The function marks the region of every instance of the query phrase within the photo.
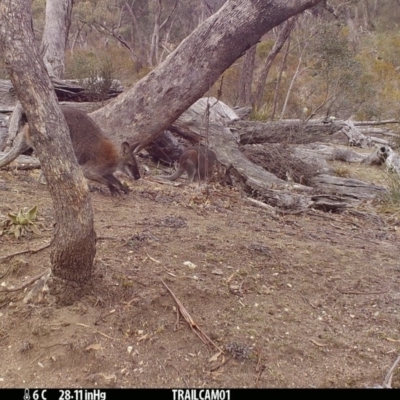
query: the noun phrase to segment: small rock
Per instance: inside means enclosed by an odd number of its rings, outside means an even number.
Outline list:
[[[214,269],[213,271],[212,269],[212,274],[217,275],[223,275],[223,271],[219,269]]]

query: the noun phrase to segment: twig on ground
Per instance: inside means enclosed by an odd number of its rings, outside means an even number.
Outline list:
[[[17,252],[4,256],[0,257],[0,260],[7,259],[13,257],[17,255],[25,254],[26,253],[30,253],[35,254],[42,250],[46,249],[46,248],[50,247],[51,243],[52,242],[50,242],[39,248],[35,249],[29,249]]]
[[[257,377],[255,382],[255,386],[257,387],[259,380],[266,367],[265,364],[262,364],[262,353],[260,347],[258,350],[258,357],[256,369],[256,372],[258,372]]]
[[[172,367],[173,367],[178,374],[181,378],[182,380],[185,384],[188,389],[189,387],[189,386],[187,382],[180,372],[173,364],[168,364]]]
[[[145,250],[146,253],[149,258],[149,259],[158,264],[162,263],[158,260],[152,257],[148,254],[147,250]]]
[[[371,292],[364,292],[348,290],[344,290],[338,289],[339,292],[343,294],[354,295],[374,295],[387,293],[387,290],[383,291]]]
[[[99,322],[103,320],[108,316],[114,313],[115,313],[116,310],[114,309],[110,311],[105,314],[101,315],[94,323],[94,325],[97,325]]]
[[[13,266],[12,264],[11,264],[4,274],[0,276],[0,279],[4,278],[6,276]]]
[[[71,346],[71,342],[63,343],[59,342],[61,343],[55,343],[51,345],[45,346],[37,346],[40,348],[49,348],[57,346]]]
[[[180,301],[166,284],[162,279],[161,282],[169,292],[175,301],[178,306],[179,311],[188,324],[192,330],[200,339],[204,343],[213,346],[224,355],[224,351],[207,336],[204,332],[193,320],[183,305]]]
[[[393,373],[395,369],[400,361],[400,356],[399,356],[394,363],[387,374],[383,383],[383,387],[386,388],[391,388]]]
[[[0,293],[4,293],[13,292],[25,289],[25,288],[33,283],[39,279],[46,274],[50,272],[50,269],[46,269],[46,270],[38,275],[37,275],[29,280],[25,283],[17,287],[13,288],[5,288],[1,290],[0,289]]]
[[[213,372],[217,370],[229,362],[232,358],[233,357],[226,357],[221,363],[215,366],[210,369],[210,372]]]
[[[93,331],[109,339],[113,340],[113,338],[102,332],[95,329],[93,329]],[[91,329],[92,328],[88,325],[81,323],[74,323],[78,326],[80,326]]]
[[[247,197],[245,200],[255,206],[257,206],[269,211],[272,215],[276,215],[276,210],[271,206],[258,200],[251,198]]]

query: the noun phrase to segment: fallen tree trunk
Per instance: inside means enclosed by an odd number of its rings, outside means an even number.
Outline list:
[[[391,150],[387,158],[386,159],[386,165],[389,171],[396,172],[394,173],[400,174],[400,157],[397,153],[392,150]]]
[[[317,143],[312,143],[307,145],[298,145],[293,148],[293,155],[304,161],[312,162],[314,160],[321,160],[321,159],[329,161],[342,161],[352,163],[357,163],[361,162],[365,159],[365,155],[357,153],[348,149],[348,148],[334,146]]]
[[[20,155],[10,164],[2,168],[7,169],[13,169],[24,170],[39,169],[41,168],[40,163],[38,159],[34,157],[22,155]],[[6,153],[0,152],[0,159],[6,155]]]
[[[348,137],[350,146],[361,147],[371,147],[371,139],[362,134],[362,132],[356,127],[352,121],[348,120],[347,120],[342,127],[342,130],[347,137]]]
[[[371,154],[364,158],[361,162],[364,164],[371,165],[375,165],[379,166],[385,163],[386,160],[391,152],[392,151],[390,147],[386,146],[379,146],[381,147],[375,149]]]
[[[123,88],[120,81],[114,80],[111,82],[106,82],[99,80],[92,82],[88,79],[83,79],[81,82],[77,80],[64,80],[53,78],[52,81],[57,97],[59,101],[88,102],[99,102],[114,98],[123,92]],[[12,112],[17,102],[17,100],[15,92],[10,80],[0,80],[0,112]]]
[[[306,208],[310,206],[311,202],[309,194],[313,189],[303,185],[289,183],[278,178],[261,167],[248,160],[240,150],[236,141],[228,128],[213,124],[210,124],[207,131],[208,135],[209,146],[215,153],[219,162],[221,162],[225,167],[230,168],[230,171],[238,181],[244,190],[251,193],[256,194],[262,198],[270,205],[288,209]]]
[[[327,141],[332,134],[338,131],[343,127],[339,124],[333,123],[326,123],[319,120],[311,120],[306,123],[300,120],[283,120],[285,121],[274,122],[244,121],[238,121],[232,122],[229,126],[233,134],[239,137],[240,144],[275,143],[287,142],[292,144],[299,143],[307,143]]]
[[[351,199],[359,200],[372,199],[381,194],[385,193],[386,189],[380,186],[379,186],[354,179],[337,177],[338,176],[326,175],[317,175],[316,177],[312,178],[313,186],[318,189],[324,190],[325,192],[347,197]]]

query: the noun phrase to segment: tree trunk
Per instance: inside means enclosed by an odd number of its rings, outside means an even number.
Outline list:
[[[135,85],[134,87],[91,115],[109,134],[115,133],[120,138],[140,139],[141,144],[138,150],[151,142],[160,133],[171,125],[174,120],[200,98],[228,67],[258,41],[263,34],[289,18],[319,3],[322,0],[228,0],[220,10],[205,21],[170,54],[166,60]]]
[[[290,34],[289,34],[287,42],[287,46],[286,51],[281,62],[278,76],[276,81],[275,88],[273,103],[273,107],[271,117],[272,122],[275,118],[275,114],[277,109],[277,107],[280,91],[280,86],[284,69],[285,69],[290,49],[290,38],[291,40]]]
[[[256,44],[247,51],[244,57],[241,74],[239,85],[239,93],[238,97],[237,106],[242,107],[252,105],[252,89],[253,75],[255,66]]]
[[[54,204],[56,224],[54,231],[51,253],[52,272],[55,277],[83,284],[90,280],[93,268],[93,262],[96,250],[95,244],[96,238],[93,225],[93,215],[87,183],[76,160],[70,139],[68,127],[59,106],[50,80],[43,62],[36,48],[31,21],[31,0],[8,0],[0,3],[0,46],[10,77],[19,99],[26,113],[31,129],[32,139],[45,176],[48,182],[48,187]]]
[[[68,37],[69,28],[71,23],[71,17],[73,2],[73,0],[47,0],[46,5],[45,26],[42,40],[43,58],[45,64],[48,72],[51,77],[63,78],[64,73],[65,61],[65,49]]]
[[[277,38],[275,42],[273,47],[267,56],[259,78],[257,84],[257,89],[255,95],[255,105],[257,109],[260,109],[262,104],[265,91],[265,86],[268,74],[272,63],[281,50],[284,44],[288,38],[292,30],[296,20],[296,18],[292,18],[285,22],[280,30]]]
[[[161,6],[161,0],[153,0],[155,9],[154,24],[150,47],[148,64],[151,66],[157,66],[159,58],[158,57],[159,38],[160,32],[160,28]]]
[[[17,102],[17,103],[13,112],[10,119],[8,133],[8,137],[6,145],[8,145],[5,147],[11,147],[14,142],[14,140],[20,129],[21,122],[23,113],[23,108],[20,102]]]
[[[46,7],[45,26],[42,41],[42,47],[43,59],[47,69],[48,74],[53,78],[62,78],[64,73],[65,50],[71,19],[73,0],[47,0]],[[19,103],[13,113],[9,127],[8,138],[8,144],[12,145],[13,141],[19,130],[23,110]]]

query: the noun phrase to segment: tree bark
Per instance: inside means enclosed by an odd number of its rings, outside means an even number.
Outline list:
[[[277,38],[275,42],[273,47],[267,56],[259,78],[257,84],[257,88],[256,92],[254,96],[255,101],[255,105],[257,109],[261,108],[262,103],[265,91],[265,86],[269,71],[272,63],[281,50],[284,44],[288,38],[293,28],[297,18],[292,18],[285,22],[280,30]]]
[[[347,137],[348,137],[350,146],[361,147],[370,147],[371,145],[371,139],[362,134],[362,133],[355,125],[351,120],[347,120],[342,128],[342,130]]]
[[[141,143],[139,150],[147,145],[172,124],[174,120],[200,98],[228,67],[258,41],[263,34],[289,18],[319,3],[322,0],[228,0],[220,10],[205,21],[168,56],[166,60],[140,81],[131,89],[91,115],[109,134],[115,133],[120,138],[135,140],[139,139]]]
[[[237,105],[241,107],[252,105],[252,91],[253,75],[255,66],[256,44],[247,51],[244,57],[239,85],[239,91]]]
[[[62,78],[64,73],[65,50],[71,19],[73,0],[46,0],[46,7],[45,24],[42,42],[42,48],[43,58],[48,74],[53,78]],[[23,111],[19,102],[14,111],[10,122],[8,144],[12,144],[19,130]]]
[[[5,0],[0,3],[0,46],[10,77],[19,99],[26,113],[31,129],[32,139],[45,176],[48,182],[48,186],[54,205],[56,222],[51,251],[52,273],[56,277],[82,284],[88,282],[92,276],[94,258],[96,250],[95,244],[96,238],[93,225],[93,215],[87,183],[76,160],[70,139],[68,127],[60,108],[44,64],[36,48],[31,21],[31,0]]]
[[[20,102],[17,102],[16,107],[15,107],[10,119],[9,127],[8,132],[7,146],[5,147],[11,147],[14,141],[14,140],[20,129],[23,112],[23,108]]]
[[[69,27],[70,29],[73,0],[47,0],[46,5],[45,26],[42,40],[43,58],[45,64],[48,72],[51,77],[63,78],[65,65],[65,49],[68,37]]]

